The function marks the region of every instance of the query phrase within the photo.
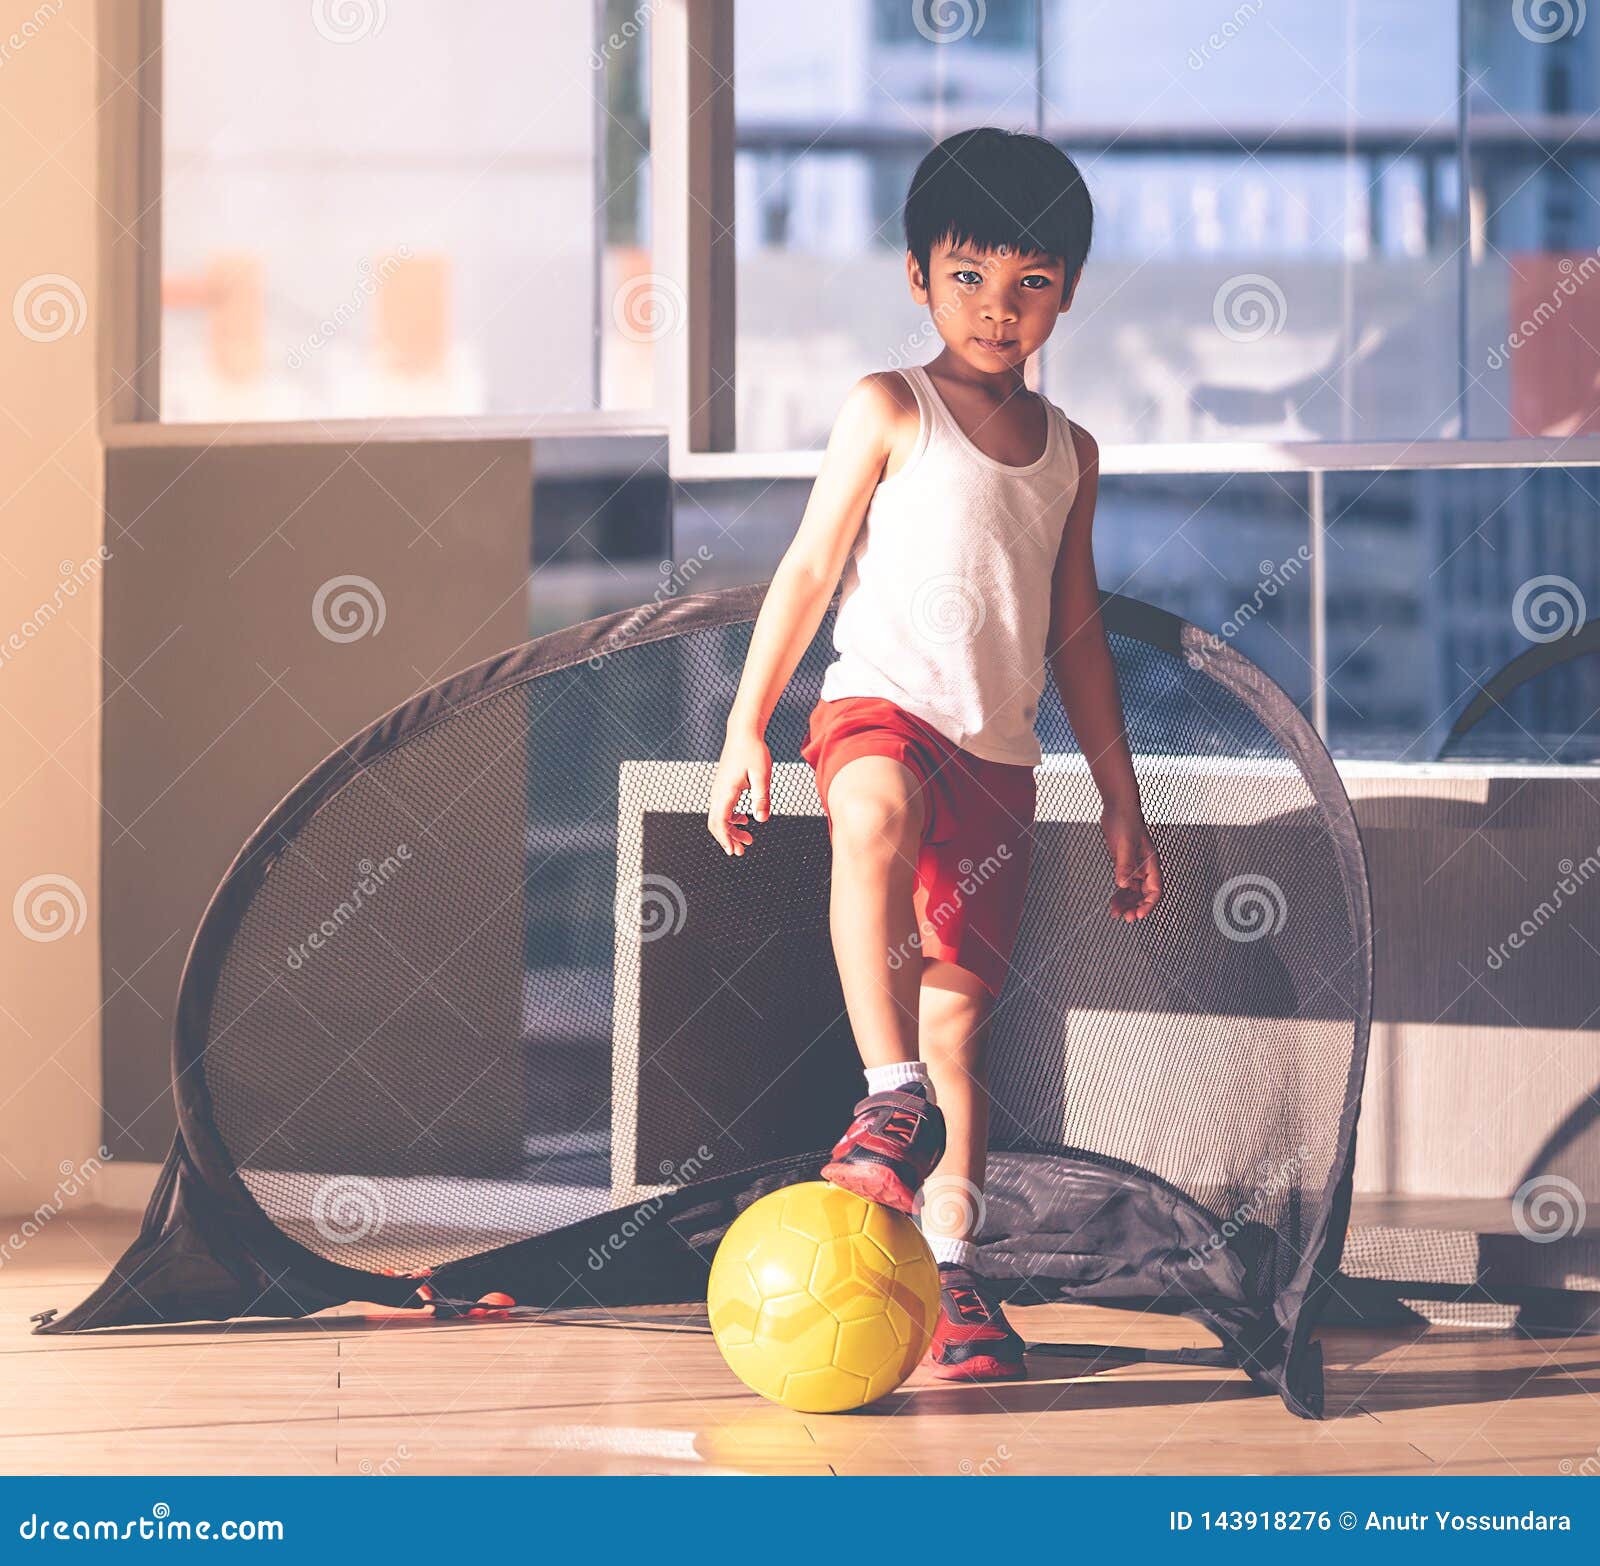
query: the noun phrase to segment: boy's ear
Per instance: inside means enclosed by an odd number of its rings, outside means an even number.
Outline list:
[[[1081,266],[1065,291],[1060,309],[1060,313],[1064,314],[1070,309],[1083,273]]]
[[[929,294],[927,280],[914,253],[908,249],[906,253],[906,266],[908,281],[912,298],[918,305],[928,304]]]

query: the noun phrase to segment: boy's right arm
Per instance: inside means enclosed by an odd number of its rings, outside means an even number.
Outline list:
[[[764,730],[778,699],[820,625],[885,464],[900,404],[881,376],[867,376],[853,387],[840,408],[799,528],[776,569],[754,627],[740,684],[727,721],[724,747],[713,780],[707,826],[727,854],[741,855],[754,838],[742,827],[748,818],[734,810],[741,792],[748,787],[755,819],[766,820],[770,813],[771,758],[764,739]]]

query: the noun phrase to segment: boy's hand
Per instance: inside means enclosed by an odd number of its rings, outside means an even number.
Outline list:
[[[1159,859],[1140,809],[1129,810],[1106,807],[1101,816],[1102,830],[1113,860],[1116,886],[1107,905],[1111,916],[1129,923],[1144,918],[1155,908],[1162,894],[1162,877]]]
[[[760,735],[752,732],[735,732],[728,735],[713,777],[707,827],[727,854],[742,856],[744,849],[754,842],[753,835],[743,828],[749,818],[735,809],[741,794],[748,786],[754,817],[763,822],[770,815],[770,784],[772,763],[769,749]]]

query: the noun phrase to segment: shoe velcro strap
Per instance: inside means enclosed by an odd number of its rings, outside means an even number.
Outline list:
[[[853,1113],[858,1116],[878,1110],[906,1110],[925,1113],[930,1106],[928,1099],[923,1095],[892,1089],[866,1096],[855,1104]]]

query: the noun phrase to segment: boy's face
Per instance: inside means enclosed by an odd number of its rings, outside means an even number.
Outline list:
[[[976,370],[993,374],[1018,367],[1046,341],[1059,317],[1070,307],[1078,277],[1068,283],[1064,261],[1054,257],[1016,254],[1005,249],[986,251],[942,241],[931,250],[928,277],[923,279],[914,256],[908,252],[907,265],[913,299],[930,309],[934,323],[947,347]]]

